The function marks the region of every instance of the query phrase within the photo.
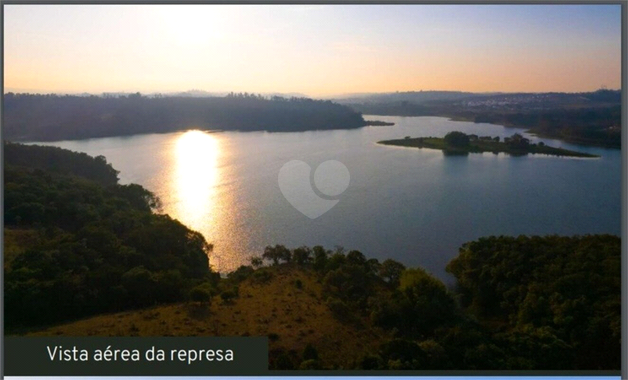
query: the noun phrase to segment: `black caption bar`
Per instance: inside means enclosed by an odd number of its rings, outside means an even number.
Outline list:
[[[116,376],[139,375],[194,375],[198,376],[217,375],[260,375],[268,372],[268,337],[66,337],[6,337],[4,342],[5,356],[5,376]]]

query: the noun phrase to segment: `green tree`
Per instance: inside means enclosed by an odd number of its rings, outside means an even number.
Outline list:
[[[399,284],[399,282],[402,272],[406,269],[404,265],[394,260],[390,259],[386,259],[381,265],[379,272],[380,277],[384,278],[390,285],[396,288]]]
[[[265,259],[272,262],[273,265],[278,265],[283,256],[283,249],[285,249],[285,247],[280,245],[275,245],[277,246],[268,246],[266,247],[262,256]]]
[[[200,285],[193,288],[190,292],[190,299],[195,302],[201,303],[201,305],[211,305],[212,293],[206,286]]]
[[[313,247],[314,259],[314,263],[313,265],[315,270],[319,272],[323,272],[326,268],[329,254],[328,253],[322,246],[315,246]]]
[[[122,284],[129,295],[133,299],[140,305],[144,306],[152,304],[155,300],[155,296],[154,292],[156,285],[156,280],[154,274],[143,266],[138,266],[124,273],[121,279]]]
[[[454,299],[447,290],[444,284],[429,274],[423,269],[418,268],[416,269],[406,269],[401,275],[399,289],[404,296],[408,301],[410,318],[414,321],[412,325],[412,330],[419,334],[428,334],[433,332],[437,327],[451,322],[454,318],[456,312]]]
[[[236,292],[232,290],[226,290],[221,293],[221,298],[225,304],[230,304],[237,296]]]
[[[310,248],[305,246],[303,246],[293,250],[292,257],[295,263],[299,265],[303,265],[308,264],[311,260],[311,256],[312,252]]]
[[[251,265],[255,268],[259,268],[259,267],[263,266],[263,261],[262,257],[258,256],[252,256],[250,260]]]
[[[465,147],[469,145],[469,136],[464,133],[458,131],[454,131],[446,134],[444,138],[445,142],[449,145],[453,147]]]
[[[363,266],[365,265],[367,260],[366,259],[364,255],[364,254],[359,251],[355,250],[351,250],[346,256],[347,263],[350,264],[359,266]]]

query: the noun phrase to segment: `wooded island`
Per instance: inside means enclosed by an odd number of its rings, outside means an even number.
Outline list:
[[[543,142],[535,143],[531,143],[528,139],[517,133],[510,137],[505,137],[502,142],[500,137],[480,136],[472,134],[468,135],[462,132],[454,131],[447,134],[444,138],[430,137],[424,137],[412,138],[408,136],[403,139],[387,140],[378,142],[379,144],[442,150],[447,155],[465,155],[469,153],[477,153],[490,152],[497,154],[501,152],[516,156],[531,154],[542,154],[569,157],[594,158],[599,156],[581,152],[547,146]]]

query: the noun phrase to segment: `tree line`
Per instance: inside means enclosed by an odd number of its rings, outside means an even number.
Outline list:
[[[621,148],[621,105],[610,107],[544,110],[545,111],[509,113],[484,112],[473,115],[473,120],[478,123],[492,123],[525,128],[529,128],[530,132],[543,136],[557,138],[576,143],[600,145],[617,148]]]
[[[282,245],[267,246],[263,254],[252,258],[250,266],[243,266],[230,276],[239,281],[249,278],[256,280],[271,278],[274,267],[291,266],[313,272],[323,284],[328,306],[339,321],[356,326],[384,328],[393,336],[381,344],[379,349],[365,356],[355,364],[355,369],[403,369],[550,370],[583,369],[594,370],[619,370],[621,363],[621,257],[620,238],[612,235],[491,237],[463,244],[459,254],[446,268],[457,280],[455,289],[449,289],[439,280],[421,268],[406,268],[402,263],[389,259],[382,262],[366,258],[360,251],[328,250],[320,246],[289,249]],[[302,354],[281,349],[271,353],[271,369],[322,369],[326,366],[312,354],[316,347],[310,347]]]
[[[50,141],[66,139],[82,139],[96,137],[121,136],[145,133],[162,133],[192,128],[207,129],[254,131],[264,130],[273,131],[293,131],[358,128],[366,124],[360,114],[347,107],[328,101],[301,98],[265,97],[253,94],[230,94],[224,97],[187,98],[162,96],[146,97],[139,93],[126,96],[107,97],[89,96],[68,96],[8,93],[4,95],[4,127],[5,139],[15,141]]]

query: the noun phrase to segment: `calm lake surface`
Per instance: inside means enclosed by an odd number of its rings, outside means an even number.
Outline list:
[[[620,233],[621,177],[621,150],[577,146],[556,140],[529,137],[533,142],[544,141],[549,145],[601,155],[598,159],[563,158],[535,155],[520,157],[489,153],[445,157],[441,151],[377,145],[376,141],[413,136],[442,136],[451,131],[506,137],[523,130],[494,125],[452,121],[435,117],[396,117],[370,116],[364,118],[396,122],[395,126],[344,130],[283,133],[253,132],[224,132],[210,133],[194,131],[46,143],[95,156],[104,155],[120,173],[121,183],[138,183],[155,193],[162,200],[164,212],[203,234],[214,247],[211,263],[219,271],[228,272],[248,262],[250,256],[261,254],[266,245],[283,244],[289,247],[323,245],[331,250],[335,246],[360,250],[369,258],[392,258],[410,266],[421,266],[445,281],[451,282],[444,266],[456,255],[462,243],[488,235],[555,234]],[[315,169],[322,161],[337,160],[344,164],[350,173],[350,184],[331,210],[314,220],[303,215],[289,204],[279,189],[278,174],[283,165],[292,160],[302,160]]]

